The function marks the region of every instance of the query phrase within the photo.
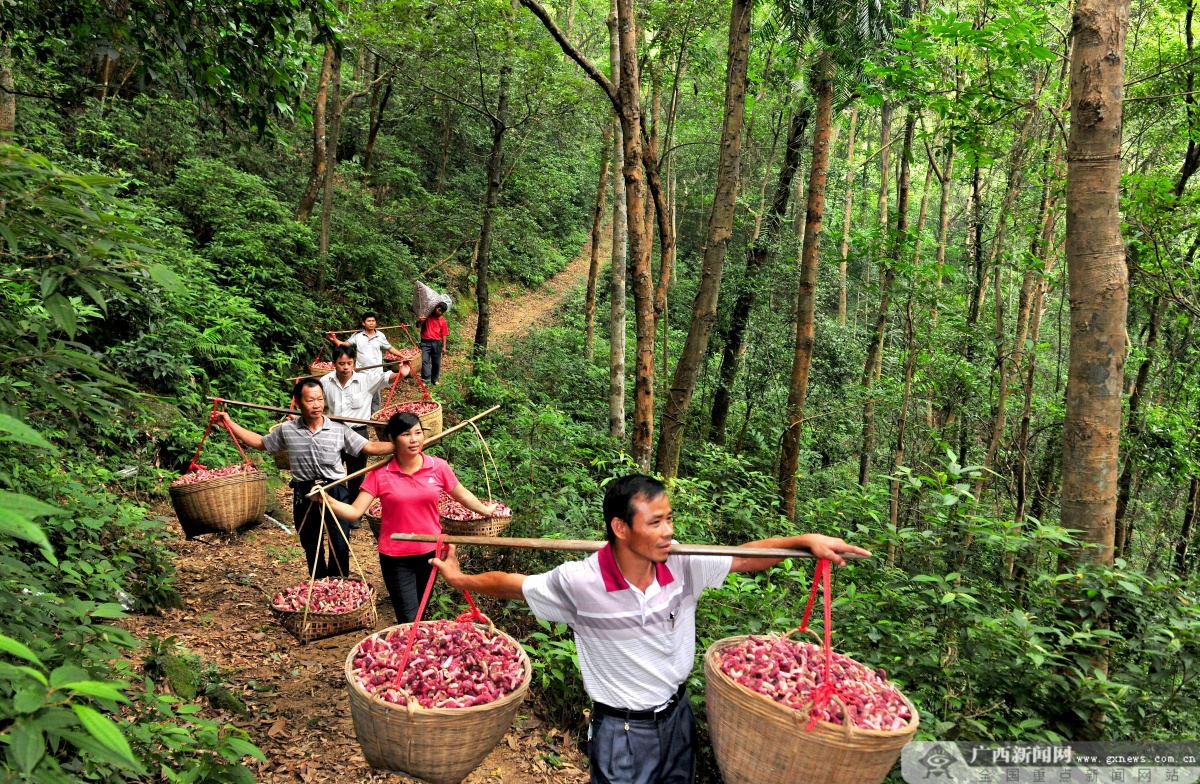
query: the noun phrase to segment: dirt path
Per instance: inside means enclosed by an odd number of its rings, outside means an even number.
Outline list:
[[[306,581],[304,557],[296,538],[270,521],[227,538],[176,542],[178,587],[186,608],[152,616],[135,616],[124,623],[138,638],[175,636],[178,644],[221,669],[247,707],[246,717],[210,708],[203,714],[246,730],[268,758],[267,765],[257,765],[256,776],[262,782],[342,783],[415,781],[405,776],[374,771],[366,764],[353,730],[343,667],[348,652],[367,632],[363,629],[301,646],[272,616],[268,601],[278,590]],[[515,784],[569,783],[586,781],[586,759],[579,753],[576,739],[544,724],[532,714],[534,706],[527,700],[510,731],[465,783],[508,782]],[[500,348],[535,324],[547,322],[577,285],[585,284],[589,261],[588,244],[567,267],[538,290],[514,296],[515,288],[503,287],[492,299],[492,345]],[[366,575],[379,594],[379,630],[396,622],[383,586],[372,534],[366,526],[352,533],[351,541]],[[282,511],[275,513],[290,524],[290,491],[284,487],[276,493]],[[474,333],[473,314],[462,329],[469,342]],[[601,250],[606,259],[612,240],[608,231]]]

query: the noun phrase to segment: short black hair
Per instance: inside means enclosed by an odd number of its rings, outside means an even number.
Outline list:
[[[666,493],[666,487],[662,482],[649,476],[641,474],[631,474],[616,479],[608,486],[603,503],[603,510],[606,532],[606,538],[611,545],[616,539],[612,526],[612,520],[617,517],[631,526],[635,515],[634,500],[639,497],[647,501],[655,500]]]
[[[398,412],[390,417],[386,426],[383,432],[383,436],[390,441],[399,435],[410,431],[414,426],[423,425],[418,416],[410,412]]]
[[[373,318],[378,319],[377,314],[373,311],[367,311],[362,314],[360,320],[360,324],[365,322],[368,318]]]
[[[332,351],[331,361],[336,363],[341,357],[348,357],[356,361],[356,349],[353,345],[343,346],[340,345],[335,347]]]
[[[301,401],[304,389],[308,387],[315,387],[323,391],[321,383],[312,377],[299,380],[295,385],[293,389],[293,398],[297,405]]]

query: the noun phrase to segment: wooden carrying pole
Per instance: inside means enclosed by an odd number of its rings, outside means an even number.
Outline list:
[[[351,334],[366,331],[361,328],[357,329],[336,331],[324,331],[320,333],[326,336],[331,333],[336,335],[343,334]],[[405,326],[404,324],[397,324],[399,325],[379,326],[375,327],[376,331],[388,329],[396,329]]]
[[[294,416],[301,416],[300,411],[296,409],[288,409],[220,398],[208,397],[210,401],[220,401],[221,403]],[[331,420],[351,424],[373,426],[381,428],[386,426],[386,422],[337,416],[326,414],[325,416]]]
[[[422,448],[428,448],[447,436],[460,430],[499,409],[501,405],[497,405],[478,414],[473,417],[443,431],[425,441]],[[341,479],[325,485],[315,485],[306,497],[311,498],[332,487],[339,485],[374,470],[388,461],[384,460],[369,465]]]
[[[391,365],[397,365],[409,362],[411,360],[392,360],[379,364],[364,366],[354,368],[355,372],[384,367]],[[324,374],[309,374],[300,376],[294,378],[293,381],[297,381],[304,378],[321,378]]]
[[[603,541],[481,536],[445,536],[443,540],[447,544],[488,546],[543,550],[597,552],[607,544]],[[790,557],[811,559],[815,557],[811,551],[804,549],[737,547],[717,545],[690,545],[677,543],[671,545],[670,553],[682,555],[713,555],[743,557],[784,558]],[[438,539],[434,534],[391,534],[391,539],[398,541],[436,543]],[[861,560],[869,557],[853,553],[841,553],[845,560]]]

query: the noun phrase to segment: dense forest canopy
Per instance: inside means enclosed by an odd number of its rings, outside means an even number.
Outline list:
[[[670,479],[681,541],[729,541],[813,529],[873,548],[874,559],[837,572],[839,649],[892,674],[922,710],[922,737],[957,739],[1194,739],[1200,726],[1198,554],[1200,365],[1195,352],[1200,146],[1194,3],[1092,1],[1036,7],[1004,0],[966,2],[581,0],[397,0],[232,2],[16,3],[0,9],[0,362],[0,671],[0,733],[5,771],[37,781],[204,778],[251,781],[249,736],[160,690],[130,635],[109,620],[176,602],[164,486],[188,466],[214,395],[281,406],[328,329],[350,329],[365,309],[405,322],[417,279],[453,294],[451,349],[464,358],[435,395],[459,416],[502,402],[484,428],[526,534],[598,537],[603,482],[635,468]],[[795,623],[808,583],[804,568],[786,565],[730,585],[702,606],[700,641]],[[553,278],[581,251],[590,254],[590,279],[560,311],[499,342],[491,332],[494,303]],[[568,726],[580,722],[578,681],[545,678],[538,710]],[[464,477],[482,476],[483,457],[463,448],[452,454]],[[506,566],[532,572],[555,562],[531,554]],[[236,460],[233,444],[211,441],[211,462]],[[528,620],[521,608],[495,610],[518,628]]]

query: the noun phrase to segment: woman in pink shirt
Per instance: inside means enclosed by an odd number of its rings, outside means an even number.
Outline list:
[[[393,444],[394,458],[368,474],[353,505],[330,499],[330,507],[338,515],[347,519],[357,519],[365,513],[377,497],[381,500],[382,515],[381,532],[378,545],[381,570],[399,623],[409,623],[415,619],[422,592],[432,569],[429,561],[435,547],[432,543],[400,542],[390,539],[392,533],[437,534],[441,532],[438,509],[439,494],[443,491],[471,510],[490,518],[498,504],[485,504],[461,484],[446,461],[423,453],[425,434],[418,417],[410,413],[397,413],[390,418],[382,435]]]

